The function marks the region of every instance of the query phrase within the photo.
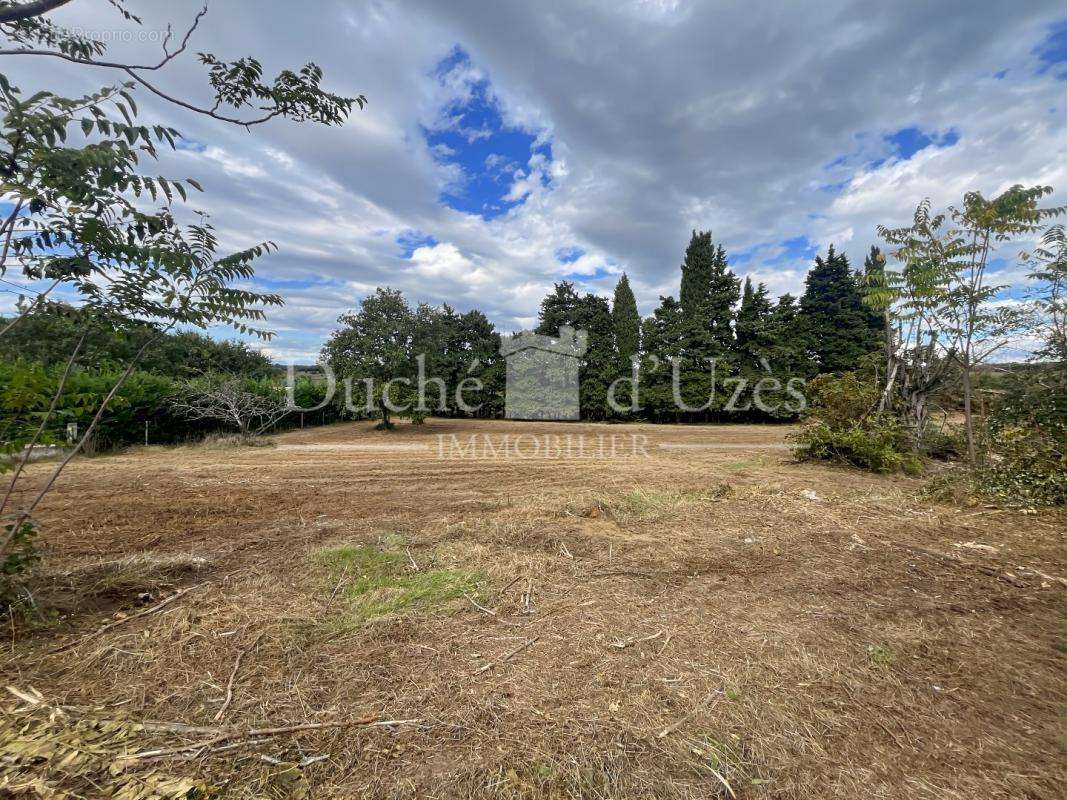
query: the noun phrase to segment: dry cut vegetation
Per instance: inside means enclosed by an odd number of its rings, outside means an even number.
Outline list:
[[[271,448],[154,448],[76,463],[41,515],[52,546],[29,584],[34,603],[10,618],[2,658],[9,691],[0,728],[0,792],[22,797],[366,797],[370,798],[1059,797],[1067,777],[1063,731],[1067,556],[1062,515],[958,509],[921,500],[917,481],[791,461],[782,447],[787,427],[598,426],[432,420],[385,434],[359,423],[281,435]],[[436,435],[546,434],[647,436],[649,456],[438,459]]]

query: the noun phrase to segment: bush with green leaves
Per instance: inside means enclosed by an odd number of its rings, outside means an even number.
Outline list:
[[[848,464],[879,473],[903,472],[914,475],[922,472],[922,461],[910,448],[908,431],[896,420],[886,415],[877,415],[845,427],[836,429],[819,420],[805,426],[794,438],[797,448],[797,455],[803,460],[821,460]]]
[[[903,472],[917,475],[922,469],[922,462],[915,448],[913,437],[905,426],[892,415],[875,412],[879,396],[877,385],[854,371],[841,376],[821,375],[809,384],[811,404],[809,419],[803,428],[792,437],[798,458],[805,460],[819,460],[847,464],[880,473]]]
[[[1067,504],[1067,369],[1062,365],[1048,365],[1014,374],[990,414],[988,444],[979,465],[973,470],[948,474],[932,486],[931,491],[937,495],[1010,507],[1054,506]]]

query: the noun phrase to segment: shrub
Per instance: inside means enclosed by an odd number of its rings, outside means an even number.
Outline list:
[[[802,460],[821,460],[847,464],[880,473],[903,472],[917,475],[922,469],[922,462],[915,450],[914,441],[906,427],[892,415],[875,413],[879,392],[873,381],[865,381],[857,373],[847,373],[840,377],[821,375],[809,384],[811,407],[808,424],[792,438],[796,446],[796,456]]]
[[[988,443],[981,462],[973,471],[952,473],[945,476],[931,487],[932,494],[966,500],[987,502],[1006,507],[1026,507],[1067,504],[1067,369],[1059,365],[1020,373],[1004,386],[1002,395],[990,414]]]
[[[1017,427],[1000,430],[994,440],[995,451],[986,464],[977,469],[973,482],[976,493],[999,504],[1009,506],[1059,505],[1067,504],[1067,454],[1062,443],[1035,427]]]
[[[849,372],[839,377],[831,375],[821,375],[809,382],[808,389],[811,415],[836,430],[846,428],[867,417],[876,409],[879,397],[877,387],[873,381],[864,381],[856,372]]]
[[[803,460],[822,460],[848,464],[879,473],[904,472],[915,475],[922,471],[922,462],[911,448],[909,436],[899,423],[891,417],[877,416],[858,421],[846,427],[833,427],[821,420],[814,420],[792,438],[797,446],[797,457]]]

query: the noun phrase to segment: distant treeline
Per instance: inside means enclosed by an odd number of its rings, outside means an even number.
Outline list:
[[[885,323],[862,302],[863,271],[852,270],[845,255],[832,249],[815,260],[799,300],[787,294],[773,301],[764,285],[741,280],[729,267],[726,251],[707,232],[694,232],[682,260],[679,298],[663,296],[652,314],[642,320],[628,277],[622,274],[611,299],[577,291],[572,282],[560,281],[541,303],[536,333],[555,337],[563,325],[588,332],[587,348],[578,365],[581,417],[592,420],[704,421],[793,419],[797,411],[784,392],[789,381],[856,369],[864,357],[879,348]],[[380,288],[345,316],[322,352],[339,377],[353,378],[352,405],[341,385],[331,399],[319,372],[297,370],[295,400],[307,412],[294,412],[277,424],[278,429],[382,415],[380,394],[368,399],[362,378],[384,382],[401,378],[392,388],[392,402],[417,404],[418,376],[433,380],[426,391],[428,412],[408,412],[417,420],[426,415],[500,417],[505,411],[506,363],[500,353],[501,335],[482,311],[458,312],[447,305],[410,307],[398,290]],[[11,425],[28,425],[47,408],[76,343],[85,336],[50,425],[51,440],[62,440],[67,422],[86,424],[111,386],[152,331],[148,326],[87,318],[82,314],[42,313],[26,316],[0,340],[0,441]],[[195,332],[166,333],[147,350],[109,408],[96,441],[98,448],[141,442],[170,443],[198,437],[223,425],[187,419],[174,411],[170,400],[201,378],[223,375],[241,376],[249,392],[276,395],[286,373],[265,355],[238,341],[221,342]],[[616,409],[608,403],[608,388],[619,378],[636,378],[638,407],[631,409],[631,387],[626,383],[616,391]],[[753,391],[773,378],[770,391],[763,391],[763,404],[753,403]],[[878,259],[873,247],[865,269]],[[460,387],[465,405],[456,402]]]
[[[157,332],[138,324],[115,324],[105,319],[52,311],[25,316],[0,339],[0,446],[17,431],[35,427],[38,419],[49,407],[72,353],[77,352],[44,438],[45,443],[64,443],[67,424],[74,423],[84,429],[141,345]],[[223,428],[218,422],[191,420],[173,410],[171,401],[193,380],[222,375],[239,376],[250,393],[277,394],[281,371],[267,356],[238,341],[216,341],[195,331],[162,334],[144,353],[135,372],[121,386],[102,421],[91,445],[100,450],[133,443],[173,443],[194,439]],[[291,415],[279,423],[278,428],[337,421],[339,408],[329,405],[313,413]],[[303,376],[295,384],[296,401],[305,408],[319,405],[325,398],[324,388]]]
[[[879,349],[884,329],[883,316],[872,312],[862,301],[863,270],[853,271],[846,256],[832,248],[814,260],[800,300],[786,293],[773,302],[765,285],[738,278],[729,267],[726,249],[714,243],[710,232],[694,232],[682,260],[679,298],[663,296],[652,315],[642,320],[627,275],[621,276],[611,301],[590,293],[580,294],[571,282],[561,280],[541,303],[536,333],[556,337],[562,325],[589,332],[579,369],[581,415],[590,420],[637,419],[660,421],[761,420],[795,418],[797,404],[783,402],[788,381],[856,369],[864,357]],[[379,383],[401,377],[390,393],[391,402],[417,401],[413,387],[418,378],[417,357],[424,356],[422,375],[440,378],[447,387],[440,405],[437,390],[430,386],[431,414],[500,416],[504,408],[505,370],[500,351],[500,335],[481,311],[459,313],[447,305],[410,307],[397,289],[378,289],[357,311],[340,316],[341,325],[323,349],[323,358],[339,376],[352,377],[356,391],[355,403],[382,413],[382,396],[368,397],[358,381],[370,377]],[[615,409],[608,401],[608,388],[619,378],[635,378],[638,385],[639,409],[618,411],[619,400],[629,406],[629,386],[617,391]],[[456,388],[470,378],[478,378],[480,389],[463,393],[467,404],[480,406],[476,412],[465,411],[456,401]],[[752,391],[762,381],[772,389],[762,399],[771,399],[777,386],[778,402],[752,403]],[[863,269],[881,262],[877,248],[872,248]]]

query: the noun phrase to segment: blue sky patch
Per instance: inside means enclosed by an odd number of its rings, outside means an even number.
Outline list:
[[[204,152],[208,148],[205,143],[193,139],[179,138],[175,142],[175,149],[182,151],[186,151],[200,153]]]
[[[728,261],[731,266],[737,266],[746,264],[752,261],[754,256],[754,252],[752,248],[729,254]]]
[[[436,67],[432,74],[444,87],[461,82],[466,91],[441,110],[440,117],[433,127],[423,127],[423,133],[431,153],[438,163],[458,168],[461,179],[446,187],[439,199],[451,208],[492,220],[524,202],[524,198],[507,197],[515,180],[525,176],[530,169],[530,159],[537,154],[548,164],[552,159],[551,143],[539,141],[537,133],[508,125],[503,118],[499,101],[493,91],[489,80],[475,72],[468,53],[458,45]],[[548,178],[542,175],[541,184],[548,185]]]
[[[993,78],[997,80],[1003,80],[1006,76],[1009,70],[1003,69],[998,71],[993,74]]]
[[[436,246],[439,242],[433,236],[414,230],[408,230],[397,236],[396,240],[397,244],[401,246],[404,259],[410,259],[414,251],[421,247],[431,247]]]
[[[1044,74],[1063,64],[1067,63],[1067,18],[1050,26],[1048,35],[1032,52],[1037,56],[1039,63],[1038,74]],[[1056,78],[1060,80],[1067,80],[1067,68],[1056,73]]]
[[[915,126],[911,126],[883,135],[884,140],[894,148],[896,156],[903,160],[908,160],[918,152],[932,145],[939,148],[954,146],[959,140],[959,134],[951,128],[942,134],[935,133],[931,134],[926,132]]]
[[[302,290],[316,286],[320,287],[341,286],[343,282],[332,279],[322,279],[317,277],[305,279],[274,279],[259,275],[255,275],[254,282],[259,286],[273,292],[292,290]]]
[[[846,179],[846,180],[830,183],[822,184],[818,187],[820,191],[831,193],[838,193],[850,184],[851,179]]]
[[[810,260],[814,258],[818,250],[817,245],[804,235],[800,235],[780,242],[779,246],[783,249],[781,253],[767,260],[767,263],[774,264],[797,260]]]
[[[582,248],[575,246],[567,248],[561,248],[555,251],[555,255],[558,261],[565,264],[573,263],[579,259],[585,252]]]

